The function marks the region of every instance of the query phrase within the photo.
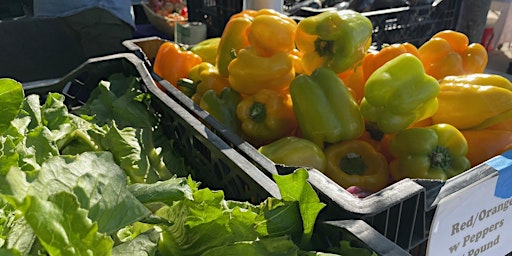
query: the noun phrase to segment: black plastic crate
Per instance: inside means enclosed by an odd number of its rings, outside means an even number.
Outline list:
[[[3,0],[0,4],[0,21],[3,20],[15,19],[23,17],[27,14],[25,14],[24,6],[21,0]]]
[[[201,184],[212,189],[220,189],[224,191],[226,198],[235,200],[248,201],[259,204],[270,196],[280,198],[280,194],[276,184],[270,177],[266,176],[247,160],[222,140],[191,114],[159,89],[153,81],[142,60],[132,54],[125,53],[90,59],[72,71],[61,79],[22,83],[26,94],[36,94],[44,96],[50,92],[59,92],[66,96],[65,102],[69,108],[76,108],[83,104],[88,98],[91,91],[98,85],[99,81],[107,79],[111,74],[118,73],[139,77],[144,85],[141,89],[150,93],[152,106],[161,116],[161,123],[165,128],[170,141],[174,142],[173,146],[181,153],[193,173],[189,173],[193,179],[201,182]]]
[[[319,195],[321,201],[327,204],[327,207],[320,212],[320,220],[358,219],[363,220],[390,240],[414,255],[424,255],[432,221],[439,200],[497,172],[483,164],[447,181],[415,179],[404,179],[388,186],[380,191],[364,198],[357,198],[316,169],[309,169],[309,181]],[[253,166],[269,177],[273,174],[284,174],[292,172],[295,168],[276,164],[258,152],[256,148],[229,130],[222,124],[203,110],[188,97],[170,83],[151,72],[152,77],[167,90],[167,94],[184,108],[188,110],[212,131],[240,154],[248,159]],[[137,53],[143,59],[151,70],[151,61],[156,56],[156,51],[143,48],[148,45],[154,47],[167,41],[156,37],[125,41],[123,45]]]
[[[237,200],[246,200],[257,204],[270,196],[279,198],[280,194],[275,183],[267,176],[209,129],[188,111],[158,88],[154,82],[143,61],[133,54],[117,54],[90,59],[62,78],[48,80],[22,83],[26,95],[37,94],[43,97],[50,92],[58,92],[66,96],[65,103],[69,108],[77,108],[84,104],[87,100],[91,91],[98,85],[99,81],[107,79],[111,74],[118,73],[139,77],[143,85],[142,90],[151,94],[151,106],[160,114],[162,119],[161,123],[168,132],[169,139],[175,141],[174,147],[182,153],[187,163],[193,167],[192,178],[198,181],[203,185],[213,189],[221,189],[225,192],[226,198]],[[338,246],[341,240],[350,241],[359,247],[370,249],[382,256],[404,256],[409,255],[406,251],[385,237],[362,220],[338,220],[336,221],[317,221],[313,237],[313,249],[320,250],[333,246]]]
[[[317,170],[311,168],[309,180],[318,193],[321,201],[327,203],[327,207],[321,212],[320,218],[324,220],[347,219],[362,219],[366,221],[391,240],[397,243],[403,248],[409,249],[415,247],[426,239],[425,217],[421,214],[425,212],[425,200],[426,188],[418,183],[408,179],[403,180],[392,185],[375,194],[363,199],[357,198]],[[255,147],[235,134],[201,108],[179,90],[167,81],[161,78],[153,72],[151,72],[152,78],[167,90],[167,94],[183,107],[188,110],[231,147],[248,159],[256,167],[269,177],[273,174],[284,174],[292,172],[295,168],[278,165],[259,153]],[[132,50],[143,59],[151,70],[151,64],[156,54],[153,48],[168,41],[157,37],[150,38],[124,41],[124,45],[129,49]],[[436,187],[443,184],[435,182]],[[143,47],[152,47],[147,50]]]
[[[221,36],[225,26],[232,15],[238,13],[242,10],[243,6],[243,0],[224,0],[220,1],[216,0],[187,0],[188,18],[188,22],[201,22],[207,24],[207,36],[208,38]]]
[[[427,5],[420,5],[408,7],[403,7],[362,13],[371,20],[374,28],[372,37],[374,45],[379,49],[382,44],[387,44],[408,42],[413,44],[418,47],[431,38],[435,34],[440,31],[448,29],[452,30],[456,30],[459,13],[461,8],[462,0],[443,0],[437,6]]]
[[[462,0],[443,0],[435,6],[429,4],[425,4],[392,8],[365,12],[361,13],[371,20],[373,26],[372,43],[373,48],[380,49],[383,44],[388,44],[408,42],[418,47],[420,46],[438,32],[447,29],[456,30],[458,20],[461,8]],[[291,16],[298,21],[304,18],[311,16],[330,10],[337,10],[333,7],[317,8],[302,7],[300,11]]]
[[[327,221],[318,223],[315,227],[315,232],[312,239],[314,248],[312,250],[321,250],[325,248],[335,247],[339,246],[341,240],[348,241],[353,245],[360,248],[364,248],[372,250],[380,256],[410,256],[410,254],[385,237],[369,225],[363,221],[350,219],[350,220]]]

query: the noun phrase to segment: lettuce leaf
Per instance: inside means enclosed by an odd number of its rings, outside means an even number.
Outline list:
[[[320,202],[319,197],[309,183],[307,182],[308,176],[307,170],[303,168],[299,168],[289,175],[272,175],[278,186],[284,201],[294,201],[298,202],[304,231],[301,243],[305,244],[309,243],[312,235],[315,222],[319,213],[325,206],[325,204]]]
[[[16,177],[24,177],[24,172],[12,168],[8,175],[8,182],[18,201],[22,201],[24,197],[33,196],[45,200],[55,194],[63,191],[74,194],[80,203],[80,207],[88,210],[88,217],[93,221],[98,223],[99,231],[108,234],[112,233],[123,227],[150,215],[150,211],[128,191],[125,174],[114,161],[110,152],[86,152],[76,156],[61,156],[53,157],[43,164],[42,168],[34,182],[25,182],[21,179]]]
[[[74,195],[66,192],[60,192],[52,195],[46,200],[30,195],[26,197],[18,208],[23,212],[25,218],[37,235],[38,239],[50,255],[110,255],[113,245],[113,240],[108,236],[98,232],[98,225],[87,218],[87,211],[83,209],[79,208],[79,203]]]
[[[17,114],[25,96],[21,83],[9,78],[0,78],[0,106],[2,106],[2,113],[0,116],[0,135],[9,127],[12,120]]]
[[[207,255],[212,250],[212,255],[219,255],[223,252],[230,256],[224,249],[213,249],[220,247],[227,249],[240,250],[249,250],[244,255],[277,255],[300,249],[299,243],[294,244],[294,240],[300,242],[310,237],[318,213],[324,206],[307,180],[308,176],[307,170],[301,168],[290,174],[276,177],[284,199],[269,198],[259,205],[252,205],[246,202],[238,202],[226,200],[222,191],[212,191],[207,188],[198,189],[195,184],[191,184],[193,199],[186,198],[173,204],[158,210],[155,214],[171,222],[168,226],[162,226],[162,238],[159,244],[159,251],[166,255]],[[275,242],[256,242],[254,241],[275,238]],[[291,248],[286,246],[279,247],[284,244],[295,245]],[[281,238],[285,236],[288,241],[283,242]],[[270,248],[277,249],[271,253]],[[306,217],[301,215],[306,213]]]
[[[264,256],[299,255],[300,249],[289,237],[285,236],[281,236],[273,238],[267,238],[250,241],[235,242],[235,243],[210,249],[202,254],[200,256],[235,256],[239,255],[252,256]]]
[[[154,229],[151,229],[137,236],[132,240],[118,245],[113,248],[112,252],[112,256],[138,255],[142,255],[151,256],[156,255],[158,242],[160,237],[159,232]]]

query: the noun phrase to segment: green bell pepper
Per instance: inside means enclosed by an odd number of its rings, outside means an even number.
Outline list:
[[[334,143],[344,140],[350,140],[361,136],[364,131],[364,124],[363,117],[356,102],[340,78],[331,69],[320,67],[313,72],[310,76],[303,74],[297,75],[290,85],[290,94],[292,99],[294,111],[302,137],[310,140],[322,148],[325,142]]]
[[[328,11],[312,16],[306,18],[300,21],[296,30],[296,43],[298,50],[304,53],[302,60],[305,74],[311,74],[317,67],[326,67],[332,70],[336,73],[340,73],[349,69],[361,62],[371,44],[373,27],[372,23],[368,18],[361,14],[352,10],[342,10],[340,11]]]
[[[289,166],[302,167],[309,167],[314,168],[322,172],[325,170],[326,164],[326,158],[323,150],[311,141],[306,139],[292,136],[288,136],[277,140],[269,144],[267,144],[258,148],[259,152],[271,160],[275,163]]]
[[[364,97],[361,102],[360,107],[362,114],[367,121],[375,125],[378,129],[384,133],[395,133],[405,129],[415,122],[431,117],[437,111],[438,105],[437,95],[440,89],[438,81],[425,73],[423,65],[419,59],[411,54],[406,53],[400,55],[389,61],[375,71],[368,79],[365,85]]]
[[[444,180],[457,175],[470,168],[470,163],[466,156],[468,149],[467,141],[461,132],[453,126],[448,124],[437,124],[427,127],[418,127],[406,129],[396,134],[391,141],[389,146],[393,159],[390,163],[390,174],[396,180],[407,178],[436,179]]]
[[[226,87],[218,94],[212,89],[206,91],[203,95],[200,101],[200,107],[208,112],[212,116],[227,127],[228,129],[236,134],[241,134],[241,124],[239,120],[236,115],[236,109],[238,104],[242,100],[242,96],[237,92],[229,87]]]

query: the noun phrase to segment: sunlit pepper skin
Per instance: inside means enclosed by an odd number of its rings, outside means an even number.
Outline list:
[[[432,117],[433,123],[448,123],[462,130],[467,129],[482,129],[493,125],[508,119],[512,118],[512,83],[506,78],[500,75],[488,74],[471,74],[467,75],[451,76],[446,77],[440,81],[440,90],[438,95],[439,109]]]
[[[244,136],[253,146],[258,147],[283,137],[290,135],[297,125],[292,106],[292,102],[288,94],[284,94],[268,89],[261,89],[254,94],[243,99],[237,106],[237,116],[241,123]]]
[[[471,164],[471,166],[475,166],[493,157],[503,153],[508,150],[512,149],[512,131],[505,130],[485,129],[481,129],[479,130],[465,130],[461,131],[467,141],[468,145],[468,150],[467,157]]]
[[[215,65],[216,63],[216,59],[218,47],[220,41],[220,37],[216,37],[214,38],[210,38],[202,41],[190,48],[190,51],[196,54],[201,57],[202,61],[205,62]]]
[[[196,89],[194,93],[191,98],[196,104],[199,104],[204,93],[209,90],[213,90],[216,94],[220,94],[223,89],[230,86],[228,79],[220,75],[217,68],[213,65],[204,61],[202,64],[192,69],[191,73],[189,73],[189,77],[196,77],[195,73],[199,76],[195,78]]]
[[[200,64],[202,61],[201,57],[191,52],[192,51],[182,50],[179,45],[171,42],[164,42],[159,48],[156,55],[153,67],[153,70],[157,75],[166,80],[173,85],[177,87],[178,80],[181,78],[186,78],[191,69],[195,66]]]
[[[202,96],[199,104],[202,109],[207,111],[212,116],[227,127],[231,131],[236,134],[241,135],[241,125],[240,121],[236,115],[236,111],[238,104],[242,101],[242,96],[238,93],[229,87],[224,87],[219,94],[212,89],[208,90]]]
[[[271,160],[275,163],[289,166],[304,167],[309,167],[314,168],[322,172],[325,170],[326,160],[324,153],[321,148],[314,143],[306,139],[292,136],[287,136],[265,145],[261,146],[258,150],[259,152]]]
[[[224,77],[228,77],[229,73],[228,68],[229,64],[238,53],[239,50],[244,48],[249,45],[248,39],[245,35],[248,28],[252,24],[252,19],[251,15],[243,14],[238,14],[236,17],[234,16],[230,18],[225,27],[222,34],[217,50],[216,65],[219,71],[219,74]]]
[[[395,134],[386,134],[379,131],[372,131],[371,127],[372,126],[367,124],[366,126],[365,124],[365,131],[361,136],[356,139],[360,140],[365,141],[367,142],[375,148],[375,150],[382,154],[388,161],[392,161],[392,156],[389,150],[389,144],[394,135]]]
[[[373,124],[384,133],[393,133],[401,131],[416,122],[427,118],[431,116],[437,111],[438,103],[436,97],[439,91],[439,84],[437,80],[425,73],[421,61],[412,54],[406,53],[398,56],[387,62],[372,73],[365,85],[364,97],[360,105],[361,111],[365,119]]]
[[[325,148],[324,152],[326,157],[327,164],[325,174],[330,178],[341,186],[345,188],[352,186],[357,186],[374,192],[380,190],[388,185],[389,181],[389,174],[388,163],[385,157],[374,149],[372,145],[362,140],[351,140],[332,144]]]
[[[257,51],[252,47],[248,47],[240,50],[236,58],[229,65],[229,82],[232,88],[242,94],[247,95],[252,95],[262,89],[271,89],[277,91],[287,91],[291,81],[295,78],[294,65],[293,60],[289,53],[283,52],[277,53],[269,57],[262,56],[258,55]]]
[[[229,76],[229,71],[228,66],[240,50],[248,46],[252,46],[259,56],[271,56],[280,52],[290,53],[295,47],[294,41],[297,24],[293,19],[272,9],[262,9],[257,11],[251,10],[245,10],[232,16],[226,25],[220,40],[217,55],[216,65],[221,75],[225,77]]]
[[[410,43],[396,43],[389,45],[383,45],[381,49],[377,51],[368,52],[363,59],[362,64],[363,74],[365,82],[372,73],[384,64],[390,60],[396,57],[401,54],[408,53],[412,54],[419,58],[419,52],[416,46]]]
[[[292,82],[290,86],[290,93],[293,103],[293,108],[300,130],[301,135],[305,138],[310,140],[322,148],[324,148],[324,143],[335,143],[344,140],[350,140],[359,137],[364,131],[364,121],[356,101],[354,99],[339,77],[331,70],[326,68],[320,67],[310,75],[302,74],[297,76]]]
[[[348,88],[351,94],[357,103],[360,104],[364,96],[364,92],[365,80],[363,72],[363,69],[361,65],[358,66],[352,69],[347,70],[341,73],[337,74],[339,78],[341,78],[346,87]]]
[[[197,85],[201,82],[201,78],[200,73],[205,70],[210,70],[208,69],[216,68],[211,63],[203,61],[202,63],[191,68],[186,78],[180,78],[177,83],[177,88],[189,97],[191,97],[196,93],[197,89]]]
[[[468,145],[466,140],[462,133],[456,128],[448,124],[437,124],[427,127],[421,127],[409,128],[398,133],[392,138],[389,147],[394,158],[389,165],[391,175],[395,181],[405,178],[434,179],[445,180],[466,171],[470,167],[470,163],[466,156],[468,149]]]
[[[473,43],[469,44],[469,38],[463,33],[451,30],[444,30],[436,34],[429,40],[418,48],[421,59],[425,67],[426,73],[438,79],[441,79],[447,76],[454,75],[458,75],[478,73],[483,73],[487,65],[488,59],[488,55],[485,47],[478,43]]]
[[[260,55],[265,56],[272,56],[272,55],[280,52],[284,52],[288,53],[295,49],[295,32],[297,27],[297,23],[289,17],[276,11],[269,9],[261,9],[256,12],[251,25],[247,31],[247,35],[249,43],[252,46],[257,50]]]
[[[304,53],[303,59],[304,73],[311,74],[317,67],[325,67],[331,69],[336,73],[340,73],[349,69],[361,62],[371,44],[371,38],[373,27],[371,21],[363,15],[357,12],[350,10],[343,10],[341,11],[327,11],[304,19],[299,22],[296,32],[295,40],[297,48]]]

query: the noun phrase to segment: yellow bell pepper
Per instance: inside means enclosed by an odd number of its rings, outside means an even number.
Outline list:
[[[220,37],[216,37],[214,38],[210,38],[202,41],[190,48],[190,51],[196,54],[201,57],[202,61],[210,63],[214,65],[216,64],[216,59],[218,46],[220,41]]]
[[[493,74],[471,74],[467,75],[451,76],[446,77],[440,81],[440,90],[437,96],[438,102],[438,110],[432,117],[433,123],[447,123],[452,125],[459,129],[482,129],[493,125],[512,117],[512,84],[509,80],[502,76]]]
[[[314,168],[322,172],[325,170],[326,162],[325,154],[321,148],[310,140],[293,136],[287,136],[262,146],[258,150],[259,152],[274,162],[274,163],[297,167],[309,167]]]
[[[291,98],[288,94],[284,94],[268,89],[262,89],[255,94],[245,98],[237,105],[237,116],[242,124],[242,130],[247,140],[253,145],[257,147],[264,145],[283,137],[290,135],[295,129],[297,125],[293,111]]]
[[[289,17],[274,10],[268,9],[262,9],[257,11],[251,10],[245,10],[232,16],[227,23],[224,30],[218,47],[216,63],[220,74],[226,78],[229,74],[228,67],[230,63],[240,50],[250,45],[254,47],[258,55],[269,56],[279,52],[291,52],[295,47],[294,40],[297,23]]]
[[[197,104],[199,104],[204,93],[209,90],[213,90],[216,94],[220,94],[225,87],[229,87],[229,82],[227,78],[223,77],[219,74],[218,69],[213,65],[207,62],[203,62],[203,63],[193,68],[189,74],[189,78],[190,78],[195,82],[196,86],[195,92],[191,97],[193,101]]]
[[[389,182],[389,176],[388,163],[385,157],[374,149],[372,145],[362,140],[348,140],[329,145],[324,151],[327,163],[325,173],[326,175],[341,186],[345,188],[352,186],[357,186],[375,192],[385,187]]]
[[[295,32],[297,27],[297,23],[289,17],[276,11],[269,9],[263,9],[256,12],[251,25],[248,29],[247,34],[249,44],[255,48],[261,56],[269,56],[281,52],[286,52],[288,53],[295,49]]]
[[[295,77],[294,64],[293,60],[290,54],[286,52],[280,52],[268,57],[260,56],[254,47],[248,47],[240,50],[237,57],[229,65],[229,82],[232,88],[242,94],[251,95],[262,89],[270,89],[278,91],[285,91],[288,89],[291,82]]]

